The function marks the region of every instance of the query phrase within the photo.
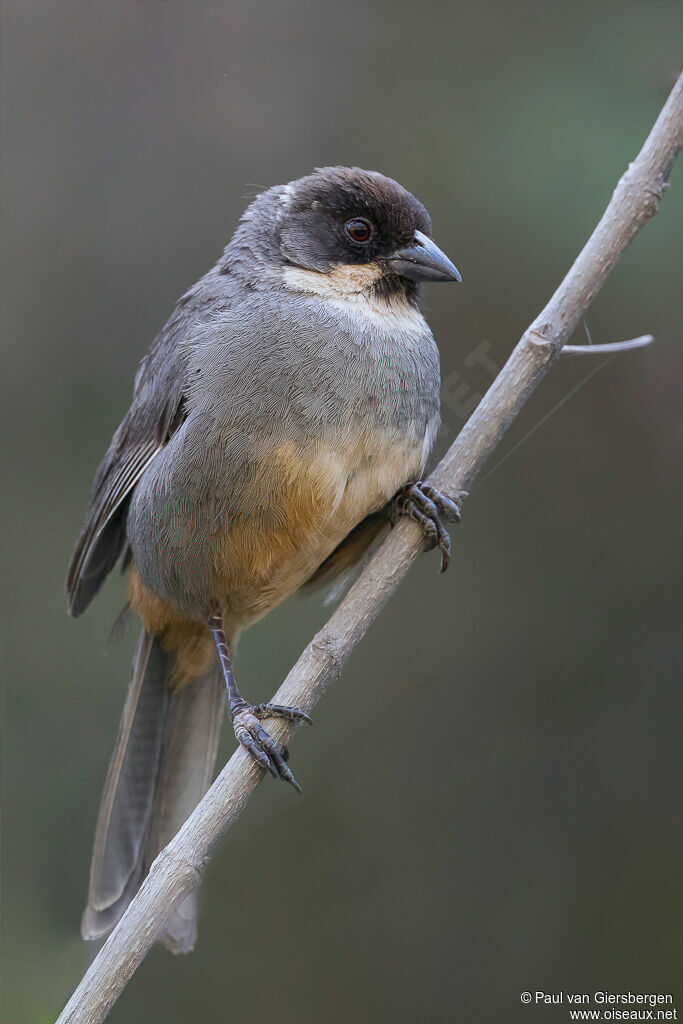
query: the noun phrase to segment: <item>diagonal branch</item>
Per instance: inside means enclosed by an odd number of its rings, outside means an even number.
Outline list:
[[[451,494],[469,488],[521,407],[557,357],[633,236],[656,212],[675,158],[683,143],[683,74],[675,85],[638,157],[622,176],[602,218],[554,295],[524,334],[505,365],[429,480]],[[154,862],[143,885],[85,975],[56,1024],[101,1024],[178,903],[196,886],[217,842],[235,821],[265,773],[239,747],[180,831]],[[273,699],[279,704],[300,706],[309,712],[341,671],[353,649],[398,586],[422,547],[421,533],[414,523],[403,519],[381,546],[338,608],[302,654]],[[269,727],[275,739],[286,742],[292,738],[294,726],[275,720]]]

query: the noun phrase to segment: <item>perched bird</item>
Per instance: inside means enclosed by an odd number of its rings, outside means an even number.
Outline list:
[[[72,557],[67,584],[69,609],[75,617],[85,609],[119,558],[128,572],[129,605],[143,622],[126,700],[99,812],[82,933],[86,939],[102,938],[120,918],[154,859],[189,815],[211,781],[225,699],[237,739],[270,772],[299,788],[281,750],[261,723],[274,715],[307,722],[305,711],[270,704],[250,705],[236,687],[231,660],[240,633],[303,585],[334,579],[360,560],[385,527],[405,513],[422,524],[427,546],[440,546],[445,569],[451,544],[442,520],[458,520],[458,503],[421,482],[439,424],[440,357],[418,302],[421,281],[460,281],[457,269],[431,239],[431,220],[423,205],[393,179],[357,168],[329,167],[260,194],[249,206],[222,257],[180,300],[138,368],[132,402],[96,474],[85,524]],[[171,918],[161,939],[175,952],[191,950],[196,936],[196,907],[189,896]]]

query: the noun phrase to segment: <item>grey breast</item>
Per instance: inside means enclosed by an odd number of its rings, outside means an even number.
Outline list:
[[[141,478],[130,506],[128,532],[135,561],[147,583],[161,595],[183,604],[192,604],[201,588],[210,585],[212,544],[234,519],[258,515],[265,522],[274,497],[259,470],[272,448],[286,439],[304,453],[309,445],[322,441],[329,445],[360,426],[370,431],[376,426],[420,439],[435,429],[439,414],[439,361],[436,346],[428,328],[410,333],[354,322],[321,299],[255,292],[229,308],[200,319],[187,335],[186,394],[187,419]]]

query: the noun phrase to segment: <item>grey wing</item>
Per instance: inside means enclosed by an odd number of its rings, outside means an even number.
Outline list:
[[[200,316],[215,309],[226,296],[226,283],[215,267],[189,292],[179,301],[171,317],[153,343],[137,374],[132,405],[115,434],[94,479],[86,519],[70,563],[67,579],[67,600],[70,613],[76,617],[84,611],[126,547],[126,512],[133,489],[146,469],[185,419],[184,387],[187,352],[184,342]]]
[[[133,417],[130,412],[117,431],[94,480],[87,517],[70,563],[67,579],[67,600],[70,613],[75,616],[81,614],[98,591],[104,579],[115,565],[125,546],[125,524],[127,505],[134,486],[182,420],[182,395],[176,399],[172,416],[165,415],[161,421],[159,430],[134,430]],[[166,427],[163,420],[169,421]]]

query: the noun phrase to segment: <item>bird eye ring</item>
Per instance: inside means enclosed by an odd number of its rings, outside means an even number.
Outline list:
[[[345,225],[345,231],[350,240],[357,244],[366,244],[373,237],[374,231],[372,224],[367,220],[363,218],[355,218],[348,221]]]

